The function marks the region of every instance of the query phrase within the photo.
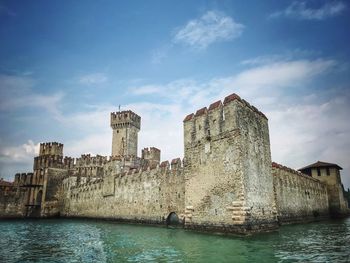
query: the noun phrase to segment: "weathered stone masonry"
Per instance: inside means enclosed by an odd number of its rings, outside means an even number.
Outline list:
[[[182,209],[184,206],[184,179],[180,160],[174,159],[171,166],[166,162],[157,167],[131,170],[127,173],[113,174],[107,175],[108,186],[100,179],[83,184],[77,185],[75,181],[71,182],[70,191],[66,191],[65,202],[63,213],[64,216],[77,217],[97,217],[127,221],[143,222],[148,223],[164,223],[171,212],[178,214],[181,218]],[[65,187],[70,187],[66,183]]]
[[[275,163],[271,161],[268,121],[266,116],[236,94],[231,94],[222,101],[218,101],[187,116],[184,120],[184,159],[160,162],[161,153],[159,149],[152,147],[143,149],[141,157],[137,157],[138,132],[141,126],[141,117],[131,111],[111,112],[112,144],[112,156],[93,156],[84,153],[80,158],[63,157],[63,145],[58,143],[44,143],[40,145],[39,156],[34,159],[34,173],[16,175],[14,183],[0,184],[0,217],[48,217],[52,216],[100,218],[131,222],[159,224],[181,223],[185,228],[209,231],[239,233],[263,231],[277,228],[278,224],[316,220],[334,215],[344,215],[348,213],[347,204],[343,196],[338,166],[332,164],[325,177],[315,176],[315,172],[309,166],[304,174]]]
[[[278,220],[282,223],[299,222],[312,221],[316,218],[329,217],[329,210],[328,201],[327,186],[318,180],[289,168],[276,163],[272,163],[272,169],[274,188],[275,199],[278,213]]]
[[[207,108],[200,109],[194,114],[186,117],[184,123],[185,147],[185,159],[186,223],[187,227],[219,230],[224,227],[226,231],[239,232],[247,229],[272,228],[276,227],[276,213],[274,204],[273,187],[271,173],[271,158],[269,144],[269,137],[266,117],[236,95],[225,97],[224,104],[219,101],[212,104]]]

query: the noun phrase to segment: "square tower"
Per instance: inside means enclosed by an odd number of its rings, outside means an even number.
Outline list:
[[[185,187],[185,227],[199,229],[211,229],[215,231],[224,227],[226,232],[235,232],[257,231],[277,228],[276,211],[273,188],[273,178],[271,172],[271,160],[268,121],[265,115],[235,94],[230,94],[223,102],[219,101],[213,103],[209,106],[198,110],[195,114],[189,114],[184,120],[184,165]]]
[[[335,217],[347,214],[348,212],[348,204],[346,199],[344,196],[344,191],[343,186],[341,181],[340,172],[342,169],[339,165],[332,163],[325,162],[321,161],[317,161],[317,162],[309,165],[305,167],[299,169],[299,171],[312,177],[326,184],[327,188],[328,196],[328,200],[331,216]]]
[[[125,111],[113,112],[111,114],[111,128],[113,129],[112,146],[112,156],[137,156],[138,132],[140,131],[141,117],[129,110]]]

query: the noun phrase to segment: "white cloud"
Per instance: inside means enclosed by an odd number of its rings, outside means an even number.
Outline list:
[[[252,88],[248,91],[256,91],[257,89],[261,89],[275,87],[286,87],[295,86],[299,84],[303,84],[303,81],[310,79],[332,68],[336,65],[336,62],[332,60],[326,60],[320,59],[318,60],[302,60],[275,62],[250,69],[238,74],[233,80],[235,85],[239,87]]]
[[[0,110],[4,112],[22,108],[31,107],[39,108],[44,109],[55,116],[56,118],[60,118],[60,112],[58,108],[60,103],[64,96],[64,92],[58,92],[54,94],[45,95],[34,93],[32,89],[36,83],[33,79],[27,76],[20,76],[0,75]]]
[[[89,153],[93,155],[100,154],[98,155],[109,156],[111,155],[111,144],[112,134],[111,130],[106,131],[106,127],[103,127],[102,131],[98,133],[92,133],[77,139],[78,140],[69,141],[65,144],[64,149],[64,153],[69,156],[76,157],[80,157],[81,154]],[[108,115],[104,117],[108,119]]]
[[[328,59],[300,60],[275,60],[249,65],[246,69],[236,74],[222,78],[215,78],[205,82],[188,79],[182,79],[163,84],[156,84],[134,86],[128,89],[128,94],[135,97],[143,97],[142,102],[125,105],[125,109],[131,109],[140,115],[142,119],[141,130],[139,136],[139,155],[142,147],[156,146],[162,150],[162,160],[168,160],[177,157],[183,157],[183,134],[182,119],[188,114],[234,92],[256,106],[268,116],[270,125],[270,135],[273,160],[294,168],[298,168],[318,160],[333,162],[337,163],[344,168],[343,174],[350,171],[349,159],[350,153],[350,125],[348,121],[350,94],[331,87],[327,90],[321,90],[316,94],[312,90],[308,93],[307,88],[315,79],[326,74],[330,74],[339,65],[336,61]],[[83,153],[110,155],[111,149],[112,130],[109,126],[109,113],[116,109],[113,105],[98,105],[83,112],[62,114],[57,125],[63,125],[68,129],[76,129],[76,123],[80,123],[78,128],[85,132],[83,136],[65,141],[64,154],[76,157]],[[8,166],[11,158],[19,160],[28,160],[28,166],[32,161],[34,143],[28,143],[18,146],[1,148],[1,166]],[[305,95],[296,94],[293,89],[303,87]],[[346,186],[350,186],[350,178],[343,178]],[[157,103],[147,102],[148,99]]]
[[[308,57],[315,57],[320,56],[320,52],[319,52],[312,50],[298,49],[294,49],[292,50],[288,50],[283,53],[279,54],[275,54],[263,55],[244,60],[241,63],[242,65],[255,66],[263,65],[278,62],[286,62],[296,60],[301,57],[307,58]]]
[[[0,87],[1,97],[8,97],[8,96],[13,94],[14,93],[20,94],[24,92],[27,92],[35,83],[35,81],[31,78],[26,76],[8,75],[0,74]]]
[[[189,95],[191,95],[196,92],[199,92],[202,88],[200,84],[193,80],[189,79],[178,79],[180,80],[173,81],[166,84],[156,84],[136,86],[129,88],[128,91],[135,95],[155,95],[167,98],[176,101],[180,101],[187,100]]]
[[[211,44],[218,41],[229,40],[239,37],[243,33],[244,25],[235,22],[231,17],[227,16],[220,12],[212,11],[208,11],[202,16],[198,19],[191,20],[183,27],[177,30],[173,40],[177,43],[184,43],[193,47],[197,49],[205,49]]]
[[[162,91],[162,86],[158,85],[144,85],[146,86],[137,87],[129,89],[134,93],[132,94],[139,95],[145,95],[157,93],[161,93]]]
[[[336,1],[328,2],[318,8],[314,8],[308,7],[306,2],[293,1],[285,10],[275,12],[269,16],[272,18],[283,17],[281,16],[305,20],[323,20],[327,18],[336,16],[342,13],[346,8],[345,2]]]
[[[27,143],[21,144],[23,145],[13,146],[6,146],[2,145],[0,149],[0,162],[4,162],[4,161],[13,163],[27,163],[28,161],[32,162],[35,155],[36,154],[38,154],[39,150],[39,143],[35,144],[32,140],[28,140]]]
[[[325,73],[335,67],[338,64],[333,60],[316,59],[314,60],[273,61],[273,62],[249,68],[235,75],[222,78],[213,79],[205,83],[200,83],[194,80],[188,79],[177,80],[166,84],[155,84],[139,86],[129,88],[129,92],[135,95],[151,95],[159,97],[164,97],[178,103],[185,103],[189,105],[201,107],[204,104],[210,103],[212,99],[219,99],[234,91],[250,99],[262,98],[266,101],[272,98],[266,98],[266,94],[271,94],[274,90],[284,88],[299,86],[304,84],[316,76]]]
[[[28,140],[27,142],[20,145],[11,146],[3,144],[5,143],[0,140],[0,178],[5,178],[3,179],[12,181],[14,173],[23,172],[32,172],[33,164],[33,158],[38,154],[39,150],[39,143],[35,143],[31,140]]]
[[[142,115],[142,128],[140,134],[140,147],[155,146],[162,149],[162,159],[169,159],[179,156],[183,156],[183,136],[182,119],[188,114],[234,92],[240,95],[264,112],[269,119],[270,127],[270,135],[273,160],[289,166],[296,169],[316,161],[320,160],[338,163],[344,168],[344,172],[350,171],[349,159],[350,153],[350,125],[347,119],[350,107],[347,102],[350,98],[350,94],[343,94],[339,91],[331,87],[326,91],[321,91],[317,94],[311,93],[302,97],[291,90],[300,87],[307,87],[319,76],[329,73],[338,65],[337,61],[323,59],[307,60],[277,61],[249,68],[235,75],[224,78],[213,79],[205,84],[192,80],[180,80],[161,85],[157,84],[134,87],[129,90],[134,94],[142,96],[146,94],[155,98],[164,97],[168,99],[170,103],[164,104],[140,103],[128,106]],[[343,177],[344,184],[350,187],[350,178]],[[286,93],[289,97],[286,102]]]
[[[350,178],[344,175],[350,171],[350,161],[349,157],[350,141],[350,124],[347,120],[350,110],[350,106],[348,102],[350,98],[350,92],[339,92],[325,100],[320,99],[320,94],[315,95],[311,98],[295,100],[293,104],[280,105],[265,112],[269,118],[272,155],[274,160],[295,168],[300,168],[318,160],[337,163],[345,169],[343,174],[343,180],[344,184],[350,187]]]
[[[182,129],[182,120],[185,113],[186,115],[186,109],[182,109],[180,105],[175,102],[168,104],[162,104],[141,102],[125,105],[125,109],[130,109],[139,114],[142,119],[141,130],[139,136],[139,156],[142,148],[153,146],[160,148],[162,151],[162,160],[171,159],[182,155],[183,140],[181,131]],[[88,112],[83,112],[69,116],[65,116],[63,122],[68,127],[74,128],[76,123],[80,123],[79,129],[84,130],[84,136],[65,142],[64,151],[66,155],[78,157],[83,153],[87,153],[105,155],[109,156],[111,153],[112,130],[109,123],[109,113],[115,110],[112,106],[99,108]]]
[[[93,74],[88,74],[80,77],[79,79],[79,83],[86,85],[94,85],[106,83],[108,81],[108,77],[103,73],[91,73]]]
[[[152,51],[151,56],[151,63],[154,64],[161,64],[163,60],[167,58],[168,56],[169,51],[172,47],[172,45],[165,45]]]

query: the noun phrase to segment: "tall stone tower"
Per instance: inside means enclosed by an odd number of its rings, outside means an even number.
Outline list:
[[[194,114],[189,114],[184,120],[184,147],[185,203],[185,228],[211,229],[215,230],[217,226],[224,226],[226,232],[234,232],[257,231],[264,229],[273,229],[277,227],[276,214],[273,187],[273,178],[271,172],[271,161],[268,120],[262,113],[235,94],[226,97],[223,103],[219,101],[212,103],[209,108],[201,108]]]
[[[61,177],[58,181],[49,171],[49,169],[56,169],[54,170],[62,169],[63,163],[63,144],[56,142],[50,142],[46,143],[40,143],[39,156],[34,157],[34,165],[33,167],[34,173],[25,175],[18,181],[22,181],[21,186],[27,188],[27,200],[25,204],[26,208],[26,217],[33,217],[44,216],[45,212],[45,202],[56,200],[55,194],[56,194],[60,186]]]
[[[138,133],[140,129],[141,117],[135,113],[129,110],[130,111],[126,111],[112,112],[111,115],[111,128],[113,129],[112,146],[112,156],[137,156],[138,137]]]

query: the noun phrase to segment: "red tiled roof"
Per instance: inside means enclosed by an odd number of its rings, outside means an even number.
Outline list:
[[[224,101],[224,105],[225,105],[230,102],[236,100],[236,99],[240,101],[242,99],[236,94],[234,93],[230,95],[226,97],[225,97]]]
[[[205,107],[202,108],[198,110],[197,111],[195,115],[196,117],[199,116],[200,116],[206,113],[207,112],[207,108]]]
[[[209,110],[212,110],[219,107],[222,103],[221,104],[221,100],[217,101],[213,103],[209,106]]]
[[[192,113],[188,115],[187,115],[184,120],[184,122],[191,120],[194,116],[194,114]]]
[[[279,168],[281,167],[281,165],[275,162],[272,162],[272,167]]]
[[[180,158],[176,158],[172,160],[171,163],[172,164],[176,164],[180,162],[181,164],[181,159]]]
[[[169,166],[169,161],[163,161],[160,165],[160,167],[165,167]]]

